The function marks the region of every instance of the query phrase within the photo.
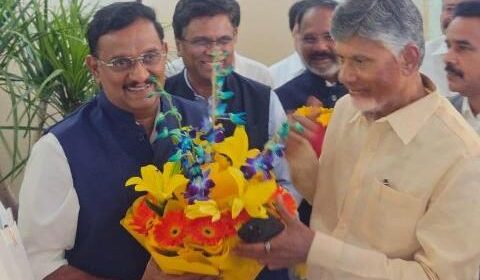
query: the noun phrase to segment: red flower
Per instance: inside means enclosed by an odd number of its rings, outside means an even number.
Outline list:
[[[274,199],[279,196],[282,198],[284,205],[287,211],[292,215],[296,213],[297,209],[297,205],[295,200],[291,194],[281,186],[278,186],[277,189],[272,198]]]
[[[153,233],[155,241],[162,247],[174,247],[182,245],[185,234],[185,229],[187,222],[183,212],[179,211],[170,211],[154,226]]]
[[[232,222],[234,222],[234,226],[237,231],[243,224],[244,224],[250,220],[251,218],[247,212],[246,210],[242,210],[235,220]],[[231,218],[231,214],[229,212],[229,214]]]
[[[148,230],[152,227],[152,223],[155,213],[148,206],[144,198],[135,202],[132,208],[133,208],[132,220],[129,224],[135,232],[142,234],[147,234]]]
[[[189,225],[189,234],[193,242],[200,245],[205,245],[212,246],[216,245],[231,233],[232,230],[231,223],[220,220],[216,222],[212,222],[210,217],[204,217],[190,220]]]

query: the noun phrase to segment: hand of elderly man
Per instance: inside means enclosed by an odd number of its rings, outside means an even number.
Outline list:
[[[318,158],[308,139],[314,137],[315,133],[316,124],[304,117],[297,116],[288,118],[292,128],[286,141],[286,157],[290,171],[292,182],[296,187],[304,196],[307,200],[311,198],[316,181],[318,169]],[[303,128],[303,131],[295,131],[295,124],[296,122],[300,123]]]
[[[254,243],[250,244],[242,243],[238,245],[235,251],[239,256],[255,259],[266,266],[270,269],[278,269],[292,266],[306,261],[310,247],[316,233],[306,226],[295,216],[290,215],[279,197],[276,202],[277,208],[281,218],[285,224],[285,229],[279,235],[264,243]]]

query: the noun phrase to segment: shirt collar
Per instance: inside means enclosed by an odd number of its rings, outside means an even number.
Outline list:
[[[479,118],[479,115],[475,115],[472,111],[469,103],[468,98],[461,98],[463,99],[462,102],[461,111],[462,115],[466,118],[477,119]]]
[[[191,85],[190,81],[189,81],[187,73],[187,69],[185,67],[183,74],[186,83],[189,88],[193,93],[195,97],[196,100],[201,100],[206,102],[210,102],[211,97],[207,98],[197,93]]]
[[[307,68],[304,69],[300,71],[302,73],[306,73],[310,80],[316,82],[321,82],[322,86],[324,86],[328,88],[334,87],[340,84],[337,82],[333,82],[333,83],[328,81],[322,77],[316,74],[309,69]]]
[[[426,76],[422,75],[422,81],[427,95],[404,107],[399,109],[388,115],[375,121],[377,123],[384,122],[388,122],[397,135],[402,141],[406,145],[417,135],[420,130],[434,113],[440,104],[442,98],[432,81]],[[360,118],[365,119],[359,110],[357,111],[349,122],[355,122]]]

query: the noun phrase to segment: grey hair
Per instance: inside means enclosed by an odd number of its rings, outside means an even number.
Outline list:
[[[420,56],[419,65],[423,59],[425,51],[425,43],[423,35],[423,21],[420,12],[411,0],[346,0],[338,6],[333,15],[332,22],[331,34],[335,41],[345,41],[355,36],[359,36],[365,38],[381,42],[397,56],[407,44],[413,43],[419,48]]]

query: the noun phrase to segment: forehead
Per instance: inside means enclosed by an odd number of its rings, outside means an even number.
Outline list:
[[[446,32],[447,40],[452,41],[461,40],[468,41],[472,44],[480,46],[480,17],[456,17],[450,24]]]
[[[162,42],[160,39],[153,23],[144,19],[139,19],[122,29],[107,33],[101,36],[98,41],[98,51],[100,55],[106,56],[110,56],[125,55],[123,56],[137,55],[147,50],[161,46]]]
[[[217,37],[225,35],[232,35],[235,29],[231,23],[229,17],[224,14],[220,14],[212,17],[208,16],[203,17],[193,18],[185,28],[183,33],[185,38],[200,37]]]
[[[303,17],[300,26],[299,31],[303,33],[308,32],[313,32],[322,33],[330,31],[332,15],[333,15],[333,10],[327,8],[321,7],[316,7],[308,10]]]
[[[351,38],[344,41],[336,41],[335,48],[337,54],[345,58],[353,57],[358,56],[370,58],[377,58],[387,56],[392,57],[393,55],[381,42],[369,39],[364,38],[359,36],[355,36]]]

